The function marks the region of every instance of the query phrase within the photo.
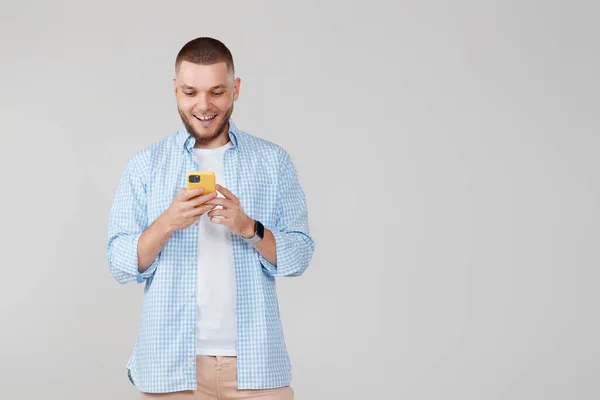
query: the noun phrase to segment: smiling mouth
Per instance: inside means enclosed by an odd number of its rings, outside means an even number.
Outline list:
[[[195,118],[202,122],[209,122],[213,120],[216,116],[216,114],[214,115],[210,115],[204,116],[194,115]]]

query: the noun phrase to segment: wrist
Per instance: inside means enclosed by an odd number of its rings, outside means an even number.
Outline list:
[[[264,238],[264,231],[265,229],[263,225],[259,221],[255,220],[253,220],[254,222],[252,230],[252,233],[247,236],[243,236],[244,241],[252,245],[254,245],[259,242]]]
[[[157,219],[157,223],[159,226],[161,233],[169,236],[173,234],[176,229],[175,229],[174,225],[171,224],[169,219],[167,215],[163,214]]]
[[[248,239],[248,238],[252,238],[255,234],[255,222],[253,219],[249,219],[248,223],[247,223],[245,228],[242,232],[242,237]]]

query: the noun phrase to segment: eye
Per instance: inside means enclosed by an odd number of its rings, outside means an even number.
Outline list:
[[[184,92],[185,95],[189,97],[192,97],[196,94],[193,92]]]
[[[213,92],[213,95],[216,96],[220,96],[224,93],[222,92]]]

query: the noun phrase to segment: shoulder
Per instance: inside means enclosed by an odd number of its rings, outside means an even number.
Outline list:
[[[291,161],[289,152],[281,145],[272,141],[259,137],[245,131],[238,130],[237,133],[239,136],[240,147],[247,153],[255,156],[259,159],[265,162],[272,163],[276,166],[280,166],[283,163]]]
[[[178,132],[176,132],[149,144],[145,147],[133,153],[129,159],[126,167],[145,181],[147,177],[161,162],[172,158],[173,152],[176,151],[177,147]]]

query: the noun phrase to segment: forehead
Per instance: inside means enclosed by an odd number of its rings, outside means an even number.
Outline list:
[[[228,70],[226,62],[222,62],[214,64],[204,65],[192,63],[184,60],[180,65],[176,78],[179,85],[185,85],[194,87],[200,89],[208,89],[215,86],[223,84],[229,85],[233,80]]]

